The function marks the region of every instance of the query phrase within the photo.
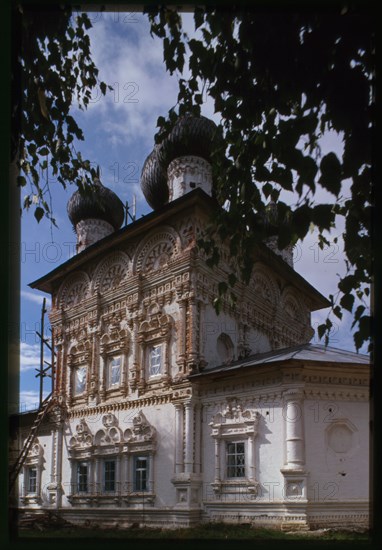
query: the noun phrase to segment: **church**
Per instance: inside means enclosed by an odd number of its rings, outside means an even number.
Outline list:
[[[211,162],[215,125],[208,118],[189,115],[180,118],[171,133],[144,161],[140,186],[153,212],[123,227],[124,206],[116,194],[96,180],[97,198],[75,192],[68,202],[68,215],[77,236],[77,254],[29,286],[51,295],[50,320],[56,353],[53,392],[39,410],[20,419],[15,443],[20,453],[17,484],[19,516],[53,509],[69,522],[116,526],[183,527],[208,522],[246,523],[286,530],[326,527],[369,526],[369,394],[370,366],[368,356],[312,343],[311,312],[330,306],[328,300],[293,269],[292,249],[279,250],[272,240],[254,249],[254,267],[249,283],[234,285],[235,305],[225,298],[219,315],[214,306],[220,281],[225,280],[231,264],[228,252],[222,246],[220,266],[211,268],[198,244],[216,207]]]

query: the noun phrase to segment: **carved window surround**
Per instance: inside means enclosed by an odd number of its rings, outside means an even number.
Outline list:
[[[68,453],[72,468],[71,494],[67,498],[74,506],[100,506],[104,505],[115,506],[123,503],[139,507],[142,503],[152,505],[155,499],[154,484],[154,456],[156,448],[156,430],[147,420],[142,411],[139,411],[132,420],[132,426],[123,431],[119,428],[117,418],[111,413],[105,414],[102,419],[103,427],[93,435],[85,420],[81,419],[76,428],[76,432],[70,440]],[[147,491],[135,491],[133,473],[134,457],[142,454],[148,457],[149,463],[148,472]],[[103,485],[103,464],[105,460],[115,461],[115,491],[105,491]],[[76,476],[78,462],[83,462],[87,464],[87,492],[78,492]]]
[[[127,379],[128,377],[128,365],[127,359],[129,348],[130,336],[126,329],[119,330],[116,328],[112,329],[110,332],[102,336],[100,342],[100,390],[99,394],[102,401],[110,397],[126,396],[128,391]],[[119,384],[114,387],[108,386],[108,374],[109,364],[112,359],[117,356],[121,358],[121,365],[120,380]]]
[[[41,504],[42,500],[41,495],[41,480],[44,461],[44,452],[42,447],[39,442],[38,438],[36,438],[28,454],[23,466],[23,484],[21,502],[27,506],[35,504]],[[30,491],[29,484],[29,474],[32,468],[36,470],[35,491]]]
[[[84,341],[86,342],[81,342],[73,346],[70,351],[67,358],[68,372],[68,389],[67,393],[70,405],[79,405],[87,403],[87,398],[89,393],[90,385],[91,354],[91,344],[89,340]],[[85,389],[84,392],[78,395],[75,394],[76,374],[76,369],[82,367],[87,368],[86,375]]]
[[[249,493],[256,493],[258,489],[259,483],[256,479],[255,450],[255,441],[258,431],[258,426],[260,419],[260,413],[250,409],[243,410],[240,404],[235,400],[230,400],[222,413],[217,413],[209,425],[212,427],[211,436],[215,441],[215,480],[211,485],[216,495],[223,493],[226,494],[235,494],[244,492]],[[226,442],[244,442],[245,446],[245,476],[232,479],[227,479],[226,446]]]
[[[138,340],[141,346],[141,354],[142,360],[138,388],[142,391],[164,387],[167,387],[170,379],[170,374],[169,370],[170,364],[170,345],[172,330],[174,323],[172,317],[166,314],[161,313],[159,306],[154,304],[149,308],[148,319],[141,322],[138,329]],[[149,377],[149,357],[150,349],[157,345],[162,345],[162,373],[155,376]]]

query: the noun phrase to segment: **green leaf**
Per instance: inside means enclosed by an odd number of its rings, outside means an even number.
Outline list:
[[[204,22],[204,9],[197,6],[195,8],[194,14],[195,30],[197,30]]]
[[[322,324],[317,327],[317,329],[318,335],[320,340],[321,340],[327,329],[326,324]]]
[[[342,319],[342,315],[341,308],[339,306],[335,306],[333,309],[333,313],[340,319]]]
[[[24,209],[28,210],[30,207],[32,203],[30,195],[28,195],[24,197],[23,206]]]
[[[34,215],[38,223],[39,223],[42,218],[44,215],[44,209],[40,207],[37,207],[35,210]]]
[[[25,186],[27,183],[26,178],[23,176],[18,176],[17,179],[17,185],[21,187]]]
[[[47,147],[43,147],[41,148],[37,151],[39,155],[44,156],[48,155],[50,151],[49,150]]]
[[[350,312],[352,312],[354,301],[355,300],[354,295],[350,294],[344,294],[341,298],[340,303],[342,307]]]
[[[341,189],[342,175],[342,169],[341,164],[335,154],[332,152],[322,158],[320,166],[321,175],[319,181],[321,185],[337,197]]]
[[[100,88],[103,95],[105,96],[107,89],[107,85],[103,82],[100,83]]]
[[[312,211],[312,220],[315,225],[321,230],[325,229],[329,229],[331,228],[335,218],[332,204],[321,204],[314,207]]]
[[[88,30],[91,28],[92,28],[92,24],[89,19],[86,13],[82,15],[82,20],[84,24],[85,29]]]

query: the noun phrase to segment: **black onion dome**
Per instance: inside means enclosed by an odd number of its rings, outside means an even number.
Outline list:
[[[140,185],[143,193],[148,204],[155,210],[159,208],[168,202],[169,196],[167,182],[166,172],[158,158],[158,152],[159,148],[157,145],[153,151],[149,154],[144,163],[142,168]]]
[[[163,142],[158,154],[161,164],[167,168],[170,162],[176,158],[181,156],[192,155],[201,157],[210,162],[210,157],[214,143],[217,138],[216,127],[215,123],[211,120],[203,116],[196,116],[188,114],[179,118],[170,134]]]
[[[67,206],[67,210],[69,218],[74,227],[80,221],[91,218],[104,220],[113,226],[114,230],[118,230],[122,225],[124,218],[124,209],[123,204],[117,195],[108,188],[103,186],[99,180],[95,180],[93,190],[86,194],[82,194],[77,190],[69,200]]]

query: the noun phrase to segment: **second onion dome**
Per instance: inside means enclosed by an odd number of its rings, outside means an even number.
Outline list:
[[[213,121],[203,116],[197,116],[188,114],[180,117],[171,132],[160,145],[156,145],[154,149],[146,159],[144,163],[141,175],[141,189],[149,205],[155,210],[166,204],[169,200],[169,192],[168,185],[167,170],[171,162],[176,158],[188,156],[200,157],[209,163],[211,159],[211,154],[216,143],[217,139],[217,126]]]
[[[178,157],[191,155],[203,158],[209,162],[217,132],[217,126],[213,121],[203,116],[198,117],[190,114],[188,114],[179,118],[173,129],[168,136],[163,142],[158,154],[160,162],[167,168],[170,162]]]
[[[140,183],[142,191],[148,204],[155,210],[159,208],[168,202],[169,196],[166,173],[161,164],[158,157],[158,152],[159,146],[155,146],[153,151],[147,157],[143,165],[141,176],[141,181]]]

